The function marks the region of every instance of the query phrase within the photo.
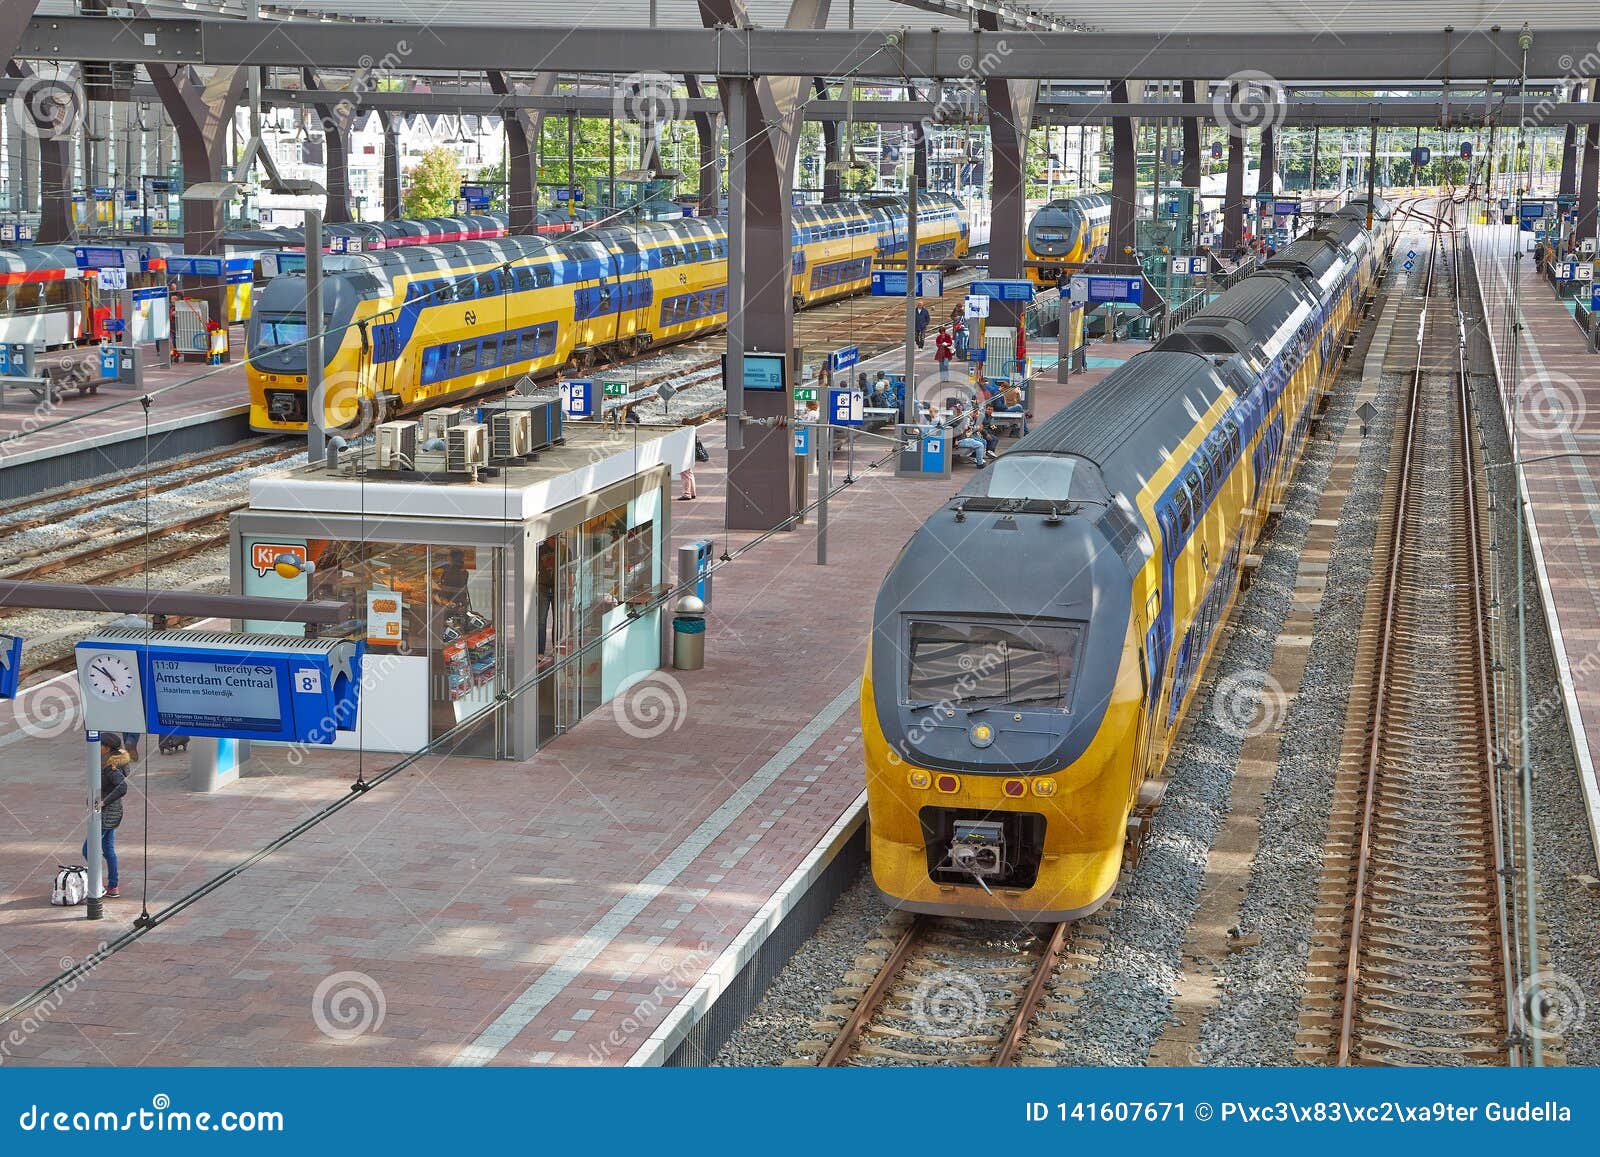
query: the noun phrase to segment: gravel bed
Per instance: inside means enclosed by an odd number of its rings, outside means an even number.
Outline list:
[[[1170,782],[1136,867],[1118,886],[1121,903],[1107,922],[1109,936],[1075,1013],[1051,1037],[1065,1046],[1055,1060],[1062,1065],[1141,1065],[1168,1022],[1171,995],[1181,969],[1180,955],[1186,930],[1199,904],[1208,851],[1229,809],[1232,777],[1248,727],[1238,726],[1240,689],[1261,687],[1262,674],[1270,669],[1275,641],[1292,607],[1300,553],[1337,448],[1332,438],[1313,438],[1285,496],[1285,510],[1258,549],[1263,559],[1251,586],[1235,607],[1224,651],[1215,658],[1167,769]],[[1354,405],[1354,377],[1347,374],[1333,393],[1322,430],[1341,430]],[[1270,720],[1280,707],[1268,692],[1255,707],[1257,720]],[[1239,1064],[1241,1056],[1213,1058]]]
[[[843,894],[812,937],[806,941],[777,976],[755,1009],[724,1045],[711,1063],[720,1066],[756,1066],[781,1065],[798,1056],[800,1042],[821,1037],[815,1026],[825,1005],[833,1002],[835,989],[845,986],[845,975],[890,914],[871,884],[869,869],[864,868],[850,888]]]
[[[0,521],[4,547],[0,552],[0,566],[29,551],[78,549],[93,538],[139,532],[148,523],[153,529],[246,499],[251,478],[303,465],[303,458],[269,461],[261,450],[242,457],[239,468],[179,488],[149,495],[148,503],[138,491],[139,483],[108,487],[103,493],[62,500],[43,508],[27,507],[28,516],[49,512],[50,507],[60,507],[60,520],[26,530],[7,532]],[[221,463],[209,463],[182,473],[199,472],[217,467]]]

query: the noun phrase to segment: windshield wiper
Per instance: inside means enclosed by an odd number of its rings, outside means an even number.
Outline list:
[[[904,705],[908,710],[917,711],[925,710],[937,706],[939,701],[928,700],[930,701],[912,702]]]

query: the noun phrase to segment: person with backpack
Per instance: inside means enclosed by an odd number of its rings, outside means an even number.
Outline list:
[[[131,761],[119,736],[111,732],[103,732],[101,742],[101,842],[105,868],[105,897],[119,897],[118,863],[115,852],[115,831],[123,819],[123,799],[127,792],[127,770]],[[88,847],[86,839],[83,845],[83,855],[87,861]]]

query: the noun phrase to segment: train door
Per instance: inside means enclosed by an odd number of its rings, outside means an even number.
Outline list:
[[[643,348],[648,342],[647,334],[649,327],[648,313],[650,278],[643,270],[641,260],[642,248],[634,238],[618,234],[607,239],[613,251],[612,267],[616,282],[614,307],[616,314],[615,340],[619,343]]]

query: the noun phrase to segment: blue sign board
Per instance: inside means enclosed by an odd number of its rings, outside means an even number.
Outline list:
[[[1034,283],[1026,279],[1007,279],[1005,280],[982,280],[971,283],[967,290],[968,295],[985,296],[995,300],[1008,301],[1031,301],[1034,293]]]
[[[289,742],[332,743],[340,730],[355,730],[363,644],[340,639],[310,640],[254,635],[184,637],[183,632],[158,632],[153,635],[114,632],[78,643],[76,650],[80,683],[84,688],[85,723],[94,727],[213,738],[238,738]]]
[[[580,202],[584,200],[584,191],[582,187],[567,188],[562,187],[554,190],[554,199],[559,202],[573,201]]]
[[[225,259],[221,256],[200,256],[174,255],[168,257],[166,262],[168,273],[177,276],[200,276],[221,277],[225,271]]]
[[[95,186],[91,188],[91,195],[95,200],[104,201],[115,199],[116,194],[116,190],[111,187],[103,186]]]
[[[594,382],[589,379],[569,379],[559,382],[563,411],[566,416],[577,419],[589,418],[593,415],[594,401]]]
[[[135,189],[123,189],[123,199],[125,204],[131,206],[137,205],[139,201],[139,191]]]
[[[829,389],[829,420],[833,425],[844,426],[860,426],[864,421],[863,400],[859,391],[852,389]]]
[[[0,635],[0,700],[15,699],[21,676],[23,639],[19,636]]]
[[[1277,216],[1299,216],[1301,209],[1301,202],[1297,199],[1289,200],[1275,200],[1273,207],[1273,213]]]
[[[75,263],[79,269],[95,269],[111,267],[125,268],[126,264],[124,255],[126,251],[120,247],[94,246],[76,246],[74,250]]]
[[[948,471],[948,440],[943,433],[930,431],[924,434],[921,440],[921,467],[923,472],[929,474],[942,474]]]
[[[835,372],[856,366],[859,361],[859,346],[851,345],[836,350],[830,356],[830,368]]]
[[[1592,312],[1600,312],[1600,282],[1596,282],[1591,287],[1590,307]]]
[[[102,380],[116,380],[119,376],[118,353],[118,347],[112,346],[103,346],[100,350],[99,360],[100,372]]]
[[[1558,193],[1556,197],[1556,203],[1559,208],[1563,210],[1573,208],[1577,202],[1576,194],[1568,193]]]
[[[794,432],[794,452],[796,456],[805,456],[809,454],[811,427],[797,427]]]
[[[1087,281],[1087,301],[1091,303],[1124,303],[1138,305],[1142,302],[1142,279],[1137,277],[1101,276],[1088,276]]]
[[[906,296],[907,273],[902,270],[878,270],[871,273],[871,296]],[[939,297],[943,295],[942,272],[919,270],[917,276],[918,295],[925,297]]]
[[[103,328],[109,333],[118,334],[124,332],[126,327],[124,319],[117,317],[106,317],[103,322]]]
[[[1420,166],[1428,165],[1431,161],[1431,148],[1427,146],[1416,146],[1411,152],[1411,160],[1413,165]]]
[[[1542,201],[1525,201],[1519,202],[1518,212],[1519,217],[1524,223],[1541,220],[1546,216],[1546,203]]]
[[[461,196],[469,208],[480,209],[486,209],[491,203],[491,193],[487,187],[479,185],[462,185],[461,190]]]

